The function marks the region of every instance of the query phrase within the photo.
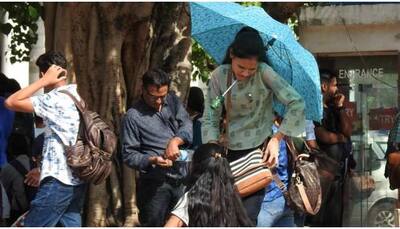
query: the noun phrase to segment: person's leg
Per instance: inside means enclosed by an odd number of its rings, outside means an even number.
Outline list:
[[[142,226],[160,227],[164,226],[168,212],[170,204],[172,197],[172,191],[173,189],[170,184],[167,183],[163,183],[163,185],[157,188],[156,192],[152,199],[147,203],[148,207],[146,209],[146,214],[148,218],[147,223]]]
[[[249,196],[242,198],[242,201],[245,208],[247,212],[248,216],[255,226],[256,224],[257,226],[257,218],[260,211],[261,205],[263,201],[265,193],[265,189],[262,189]]]
[[[172,196],[169,207],[169,209],[167,213],[167,218],[172,210],[173,210],[177,203],[184,194],[185,188],[186,187],[182,184],[173,187]]]
[[[332,187],[332,197],[327,204],[327,209],[329,209],[329,215],[327,214],[325,218],[326,220],[326,226],[341,227],[342,225],[342,214],[343,206],[341,180],[337,180],[333,182]]]
[[[44,179],[41,184],[35,198],[31,203],[31,207],[29,211],[24,220],[24,226],[29,227],[54,227],[60,219],[68,207],[73,195],[72,188],[70,191],[66,190],[62,187],[62,183],[54,178],[50,177]]]
[[[156,193],[157,189],[162,185],[162,182],[157,181],[148,179],[141,179],[139,178],[136,189],[137,202],[137,206],[139,210],[139,220],[141,225],[147,225],[148,220],[148,216],[147,214],[149,206],[149,204],[148,204],[152,199]]]
[[[281,217],[277,220],[273,226],[274,227],[296,227],[296,225],[294,219],[294,211],[291,209],[285,204],[283,213],[282,213]]]
[[[282,202],[280,198],[278,198],[270,202],[267,202],[263,201],[261,207],[260,211],[258,215],[257,223],[257,227],[272,227],[275,223],[281,216],[284,212],[285,207],[285,203],[284,201]]]
[[[303,227],[305,226],[305,222],[306,216],[304,213],[300,212],[293,212],[294,216],[294,221],[297,227]]]
[[[81,213],[84,202],[86,191],[87,184],[82,184],[82,185],[74,186],[73,189],[73,196],[69,205],[67,209],[64,213],[60,219],[60,223],[65,227],[81,227]]]

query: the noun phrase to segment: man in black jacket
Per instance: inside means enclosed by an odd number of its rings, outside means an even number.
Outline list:
[[[322,151],[327,153],[329,157],[337,161],[341,167],[334,175],[334,181],[321,177],[321,185],[323,197],[320,211],[316,216],[309,217],[311,226],[334,226],[338,227],[342,226],[343,210],[343,192],[345,177],[347,170],[347,164],[351,151],[351,143],[350,139],[352,131],[351,121],[345,110],[344,104],[345,96],[338,92],[336,76],[331,72],[327,70],[320,70],[321,84],[321,89],[323,97],[323,118],[321,123],[315,123],[315,132],[317,141]]]

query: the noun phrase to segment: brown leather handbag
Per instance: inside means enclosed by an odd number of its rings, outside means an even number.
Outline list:
[[[282,192],[288,205],[297,210],[312,215],[318,214],[321,204],[322,198],[322,194],[319,175],[316,163],[309,154],[303,153],[299,153],[295,147],[291,138],[287,137],[285,138],[288,150],[292,158],[293,173],[289,182],[289,187],[286,186],[279,178],[277,174],[273,174],[273,178]]]
[[[67,94],[74,102],[80,114],[80,122],[77,142],[71,146],[65,146],[66,155],[67,159],[67,163],[70,167],[73,173],[83,181],[90,182],[94,184],[98,184],[104,181],[108,177],[111,172],[112,160],[113,153],[115,152],[117,140],[116,136],[109,126],[103,121],[97,113],[89,110],[83,100],[78,101],[70,92],[63,90],[59,92]]]
[[[241,197],[245,197],[250,195],[264,188],[272,182],[272,174],[268,167],[262,162],[262,158],[263,152],[260,148],[251,152],[245,156],[234,161],[230,163],[231,170],[235,180],[235,185]]]

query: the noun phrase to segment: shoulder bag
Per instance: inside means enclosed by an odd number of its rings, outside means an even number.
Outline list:
[[[273,178],[284,195],[287,204],[296,210],[312,215],[318,214],[321,204],[322,196],[319,173],[317,167],[315,160],[311,157],[309,153],[299,153],[295,147],[293,140],[289,137],[285,138],[288,150],[292,158],[293,173],[289,181],[289,187],[286,186],[279,178],[277,174],[273,174]],[[305,143],[307,151],[311,151]]]

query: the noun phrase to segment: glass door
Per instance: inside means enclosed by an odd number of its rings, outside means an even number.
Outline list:
[[[385,163],[386,165],[385,154],[389,130],[393,125],[395,116],[398,110],[399,83],[397,66],[398,56],[391,56],[337,57],[319,58],[320,68],[327,68],[337,73],[339,91],[346,96],[345,110],[351,118],[353,129],[352,137],[353,153],[357,166],[350,174],[345,185],[344,200],[345,204],[343,222],[343,226],[394,226],[394,205],[397,198],[397,190],[390,190],[388,180],[384,177]]]

